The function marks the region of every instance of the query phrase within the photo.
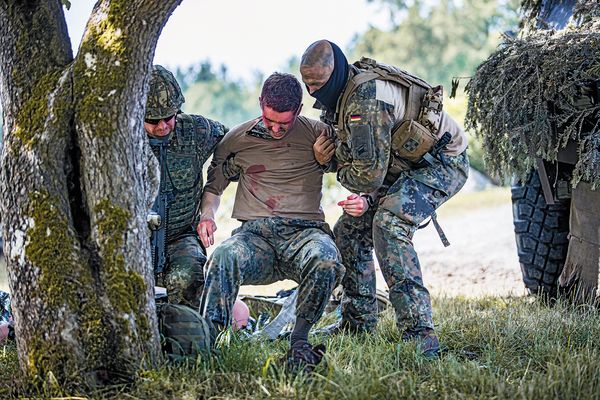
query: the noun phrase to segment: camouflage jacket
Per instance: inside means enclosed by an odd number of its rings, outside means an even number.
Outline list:
[[[171,241],[183,233],[194,232],[199,221],[200,207],[203,183],[203,166],[212,154],[216,146],[228,130],[225,126],[218,122],[196,115],[178,114],[173,133],[166,138],[169,142],[167,147],[165,180],[160,185],[160,193],[169,192],[171,196],[167,227],[167,241]],[[160,146],[151,145],[154,155],[159,159]]]
[[[415,118],[415,115],[408,115],[406,88],[377,78],[358,85],[347,99],[342,116],[328,110],[323,110],[321,120],[326,123],[343,129],[336,129],[336,134],[339,141],[335,156],[338,166],[337,179],[347,189],[356,193],[371,193],[381,188],[393,158],[391,153],[392,131],[395,125],[406,118]],[[460,154],[467,146],[466,137],[463,131],[453,119],[443,112],[440,132],[449,131],[452,136],[451,144],[453,155]],[[360,74],[361,70],[352,66],[352,73]]]
[[[335,132],[340,140],[335,155],[338,165],[337,180],[346,188],[354,193],[367,192],[375,192],[382,184],[388,169],[388,163],[390,156],[391,130],[395,122],[393,106],[376,98],[376,81],[372,80],[358,86],[347,102],[345,116],[338,116],[345,119],[348,132]],[[337,120],[334,112],[323,110],[321,120],[330,125],[337,125]]]

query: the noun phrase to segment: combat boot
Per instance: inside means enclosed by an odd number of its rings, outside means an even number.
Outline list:
[[[307,342],[302,342],[304,343],[291,347],[286,356],[285,369],[292,374],[296,374],[303,372],[306,374],[310,374],[321,361],[325,353],[325,347],[322,343],[313,348],[311,344]]]
[[[431,359],[439,358],[440,354],[440,346],[438,338],[433,329],[429,328],[425,328],[421,329],[407,329],[402,335],[402,340],[407,341],[415,341],[418,349],[419,349],[424,357]]]

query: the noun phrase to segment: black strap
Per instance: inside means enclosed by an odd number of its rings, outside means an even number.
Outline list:
[[[443,230],[437,220],[437,215],[435,211],[434,211],[429,220],[423,224],[419,225],[417,229],[422,229],[428,226],[430,222],[433,222],[433,224],[445,248],[446,247],[450,246],[450,243],[447,238]]]

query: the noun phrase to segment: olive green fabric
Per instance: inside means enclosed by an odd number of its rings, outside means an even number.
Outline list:
[[[199,115],[189,115],[181,113],[176,116],[175,128],[168,139],[164,164],[160,166],[163,171],[163,180],[161,184],[161,194],[168,194],[169,205],[166,223],[166,240],[167,263],[163,276],[158,278],[158,284],[167,287],[170,302],[183,303],[195,307],[199,306],[203,280],[202,269],[206,260],[205,251],[200,242],[195,229],[199,223],[203,181],[202,170],[203,166],[211,156],[214,150],[227,131],[226,127],[219,123]],[[151,149],[160,161],[161,146],[151,141]]]
[[[187,359],[193,359],[200,355],[209,353],[214,339],[212,324],[193,309],[184,305],[168,303],[157,304],[157,311],[162,350],[168,357],[170,361],[183,361]]]
[[[599,286],[600,242],[600,190],[591,190],[591,185],[582,181],[573,191],[571,204],[569,245],[565,266],[559,280],[559,286],[562,293],[572,298],[576,302],[600,301],[598,290]]]

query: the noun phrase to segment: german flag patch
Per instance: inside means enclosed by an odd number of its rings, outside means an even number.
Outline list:
[[[362,120],[362,116],[358,114],[353,114],[351,115],[350,116],[350,122],[360,122]]]

